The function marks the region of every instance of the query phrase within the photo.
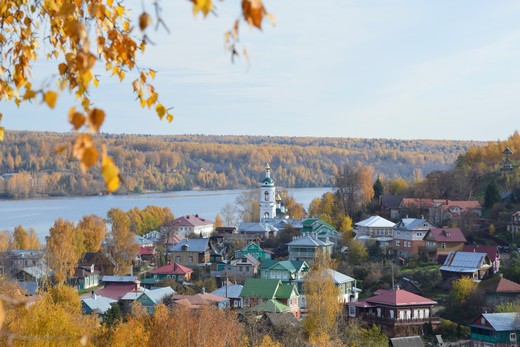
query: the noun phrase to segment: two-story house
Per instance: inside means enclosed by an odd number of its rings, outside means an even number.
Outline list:
[[[250,254],[246,254],[240,258],[232,260],[229,264],[224,265],[224,275],[237,281],[241,282],[246,279],[244,278],[253,277],[257,275],[260,262]]]
[[[470,341],[471,347],[486,347],[490,346],[497,347],[503,347],[518,346],[520,343],[520,312],[512,312],[510,313],[483,313],[481,316],[474,320],[470,326]]]
[[[152,286],[161,281],[165,279],[170,279],[180,283],[190,280],[193,270],[189,268],[176,263],[170,263],[160,267],[149,272],[149,277],[141,280],[141,284],[144,286]]]
[[[243,287],[242,285],[228,283],[210,293],[218,296],[229,299],[231,308],[238,309],[242,308],[242,298],[240,297]]]
[[[298,302],[299,294],[295,284],[285,284],[280,281],[281,280],[256,278],[248,278],[245,283],[240,295],[243,300],[243,308],[252,308],[267,301],[275,300],[289,307],[296,318],[300,318],[300,310]]]
[[[201,217],[197,214],[193,215],[186,215],[175,219],[170,223],[169,228],[173,229],[173,234],[185,235],[194,234],[203,238],[208,238],[212,233],[214,229],[214,222],[210,220]]]
[[[260,277],[266,279],[276,279],[280,280],[285,283],[289,283],[296,280],[302,279],[307,274],[309,270],[309,266],[305,261],[287,260],[266,260],[261,264],[259,268],[260,272]]]
[[[288,244],[289,260],[305,261],[307,264],[312,265],[314,262],[315,256],[318,250],[321,250],[323,256],[331,256],[334,243],[327,240],[323,241],[318,238],[316,234],[311,233],[310,235],[306,235],[298,237],[294,237],[293,241]]]
[[[169,253],[170,261],[192,268],[200,266],[204,266],[210,262],[210,254],[209,239],[205,238],[200,239],[196,238],[194,239],[184,239],[175,245],[169,248]]]
[[[380,216],[372,216],[368,218],[359,222],[355,223],[354,233],[358,236],[367,236],[373,239],[380,237],[393,237],[394,227],[396,224]]]
[[[390,337],[395,337],[415,335],[419,335],[426,330],[427,326],[431,323],[434,328],[440,324],[440,319],[432,315],[433,309],[437,302],[401,289],[397,288],[394,290],[378,290],[377,295],[355,302],[347,303],[348,311],[348,316],[352,318],[359,318],[369,326],[373,324],[378,325],[385,334]]]
[[[240,258],[248,254],[252,255],[255,258],[260,261],[269,260],[272,258],[272,252],[263,249],[257,244],[253,242],[247,246],[239,250],[235,251],[235,258]]]
[[[436,260],[438,256],[447,254],[451,251],[458,251],[462,249],[466,240],[462,232],[459,228],[431,228],[426,234],[424,238],[425,244],[424,251],[430,260]]]
[[[424,238],[429,229],[436,228],[433,224],[423,219],[405,218],[395,225],[393,234],[394,242],[393,240],[394,254],[398,257],[406,259],[420,256],[420,251],[423,247],[425,243]]]
[[[333,226],[326,222],[320,219],[314,218],[307,218],[302,221],[302,227],[301,232],[304,236],[313,233],[314,233],[319,240],[324,241],[330,241],[334,243],[337,243],[339,237],[339,233]]]

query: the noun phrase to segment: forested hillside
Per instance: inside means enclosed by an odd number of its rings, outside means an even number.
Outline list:
[[[479,142],[457,141],[295,137],[225,136],[184,135],[166,136],[131,135],[102,135],[97,136],[99,142],[107,144],[110,153],[121,170],[123,186],[117,193],[203,189],[226,189],[255,187],[262,175],[267,162],[271,165],[277,185],[284,187],[306,187],[331,186],[333,174],[347,162],[372,166],[375,174],[389,178],[398,177],[408,178],[423,176],[434,170],[450,169],[459,155],[465,153],[469,147],[483,145]],[[67,151],[55,155],[57,148],[73,141],[73,133],[26,132],[6,132],[5,141],[0,144],[0,172],[3,176],[0,192],[1,196],[18,198],[47,195],[84,195],[99,194],[104,188],[98,167],[82,174],[78,164]]]

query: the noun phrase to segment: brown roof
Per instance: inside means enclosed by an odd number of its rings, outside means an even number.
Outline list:
[[[494,246],[474,245],[464,245],[461,251],[466,252],[475,252],[486,253],[492,262],[494,262],[497,256],[498,252],[498,246]]]
[[[117,300],[121,299],[124,295],[136,289],[136,284],[134,283],[123,283],[121,284],[112,284],[108,285],[102,289],[98,290],[96,293],[96,295],[107,297],[112,299]]]
[[[446,210],[452,207],[459,207],[463,210],[474,209],[480,209],[482,208],[481,204],[477,201],[476,200],[470,201],[458,201],[446,200],[446,201],[442,206],[442,208]]]
[[[432,199],[422,198],[403,198],[400,205],[402,207],[412,207],[425,208],[429,208],[434,206],[434,202]]]
[[[171,263],[173,264],[168,264],[160,267],[150,272],[152,274],[176,275],[185,275],[193,272],[193,270],[176,263]]]
[[[201,218],[197,215],[187,215],[176,219],[172,222],[172,226],[183,226],[192,227],[209,225],[213,225],[214,223],[213,221],[202,218]]]
[[[221,302],[229,301],[229,299],[225,298],[209,293],[203,293],[205,294],[185,295],[173,295],[171,299],[175,302],[181,300],[181,303],[185,304],[188,302],[195,307],[203,305],[208,305],[215,304]]]
[[[466,239],[463,234],[459,228],[433,228],[429,230],[433,236],[436,242],[466,242]]]
[[[421,296],[412,293],[402,289],[395,290],[378,290],[380,294],[363,300],[371,304],[380,304],[396,306],[423,305],[433,305],[437,304],[437,302]]]
[[[500,276],[498,276],[482,282],[481,281],[480,287],[484,290],[489,292],[502,293],[520,293],[520,284],[509,280]]]

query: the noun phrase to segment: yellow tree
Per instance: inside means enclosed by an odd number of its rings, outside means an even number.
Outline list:
[[[0,63],[0,101],[6,100],[18,105],[25,102],[41,102],[54,109],[62,92],[75,97],[76,102],[71,105],[68,114],[69,123],[74,131],[82,130],[68,150],[79,162],[83,171],[101,161],[102,172],[108,192],[116,190],[120,184],[119,171],[105,149],[101,149],[95,144],[94,139],[88,132],[98,133],[107,115],[91,100],[92,90],[103,83],[93,71],[100,68],[122,81],[127,81],[132,88],[141,107],[153,108],[160,119],[173,120],[173,116],[167,107],[160,102],[159,95],[152,84],[156,73],[153,69],[140,67],[136,62],[138,52],[144,52],[149,41],[146,32],[153,20],[159,25],[165,26],[158,2],[144,6],[137,18],[132,18],[128,6],[129,1],[97,0],[5,0],[0,3],[0,53],[3,59]],[[252,26],[261,28],[264,17],[269,18],[261,0],[242,0],[242,13],[244,20]],[[32,65],[41,60],[51,61],[54,66],[44,84],[32,77]],[[238,55],[238,37],[240,21],[236,20],[231,29],[226,35],[226,43],[233,58]],[[194,14],[201,12],[205,16],[215,11],[212,0],[192,0]],[[0,142],[4,137],[4,128],[0,126]],[[41,33],[45,33],[45,40],[40,39]],[[147,11],[157,14],[154,18]],[[59,150],[67,150],[66,145]]]
[[[319,250],[316,254],[315,260],[304,280],[304,284],[307,310],[307,315],[304,322],[305,330],[311,341],[322,341],[337,338],[338,320],[342,306],[339,298],[340,292],[333,279],[331,269],[333,268],[331,259]]]
[[[114,207],[108,213],[108,217],[111,224],[111,238],[110,251],[117,264],[116,270],[118,274],[125,274],[129,273],[132,262],[138,254],[139,246],[135,241],[135,234],[130,231],[130,220],[127,214],[123,211]]]
[[[29,238],[27,233],[21,224],[17,227],[15,227],[13,235],[14,241],[13,248],[15,249],[24,250],[29,248]]]
[[[353,232],[352,219],[348,216],[344,216],[342,222],[341,221],[341,226],[339,231],[341,232],[343,237],[344,243],[348,243],[352,238],[353,236]]]
[[[29,231],[28,238],[28,249],[36,250],[40,250],[42,247],[40,240],[35,230],[31,228]]]
[[[216,230],[216,228],[219,228],[223,226],[222,218],[221,218],[220,214],[217,213],[216,218],[215,216],[214,226],[214,230]]]
[[[101,243],[106,234],[106,225],[103,219],[96,215],[85,215],[80,221],[77,226],[78,232],[82,234],[84,238],[84,244],[86,252],[97,252],[101,247]]]
[[[452,282],[452,286],[451,295],[458,304],[468,299],[472,292],[476,289],[477,285],[476,284],[471,277],[464,276],[459,279]]]
[[[12,246],[12,236],[9,232],[5,231],[1,231],[0,234],[0,252],[4,252],[11,248]]]
[[[79,259],[80,259],[82,246],[78,246],[78,241],[77,232],[72,222],[63,220],[60,217],[49,230],[49,236],[46,237],[47,251],[47,256],[49,265],[54,271],[54,278],[59,283],[65,282],[73,273]]]

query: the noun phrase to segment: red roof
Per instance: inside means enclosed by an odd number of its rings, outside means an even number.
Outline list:
[[[463,234],[459,228],[431,228],[430,231],[434,238],[436,242],[466,242],[466,239]]]
[[[520,284],[514,282],[502,277],[496,277],[486,281],[481,282],[481,286],[485,291],[489,291],[499,293],[520,293]]]
[[[175,234],[170,236],[169,236],[167,240],[166,244],[171,245],[175,245],[179,243],[180,241],[184,239],[184,236]]]
[[[119,283],[117,284],[111,284],[101,289],[96,292],[96,295],[107,297],[112,299],[117,300],[121,299],[125,294],[132,291],[137,288],[135,283]]]
[[[176,263],[171,263],[173,264],[168,264],[160,267],[152,271],[151,270],[151,274],[172,275],[185,275],[193,272],[193,270],[183,266]]]
[[[497,257],[498,251],[498,246],[494,246],[474,245],[464,245],[461,251],[466,252],[475,252],[486,253],[492,262],[494,262]]]
[[[482,208],[480,203],[479,202],[475,200],[471,201],[456,201],[446,200],[446,201],[442,206],[442,208],[446,210],[451,208],[452,207],[459,207],[463,210],[474,209],[480,209]]]
[[[141,247],[139,253],[139,255],[155,255],[155,251],[153,247]]]
[[[435,202],[431,199],[425,198],[403,198],[401,202],[401,206],[404,207],[409,207],[407,208],[413,207],[428,208],[433,207],[434,203]]]
[[[365,299],[365,301],[371,304],[381,304],[395,306],[424,305],[433,305],[437,304],[437,302],[421,296],[412,293],[402,289],[398,289],[396,290],[378,290],[381,294]]]
[[[214,223],[215,222],[202,218],[201,218],[197,215],[187,215],[176,219],[172,222],[172,226],[182,226],[193,227],[200,226],[213,225]]]

